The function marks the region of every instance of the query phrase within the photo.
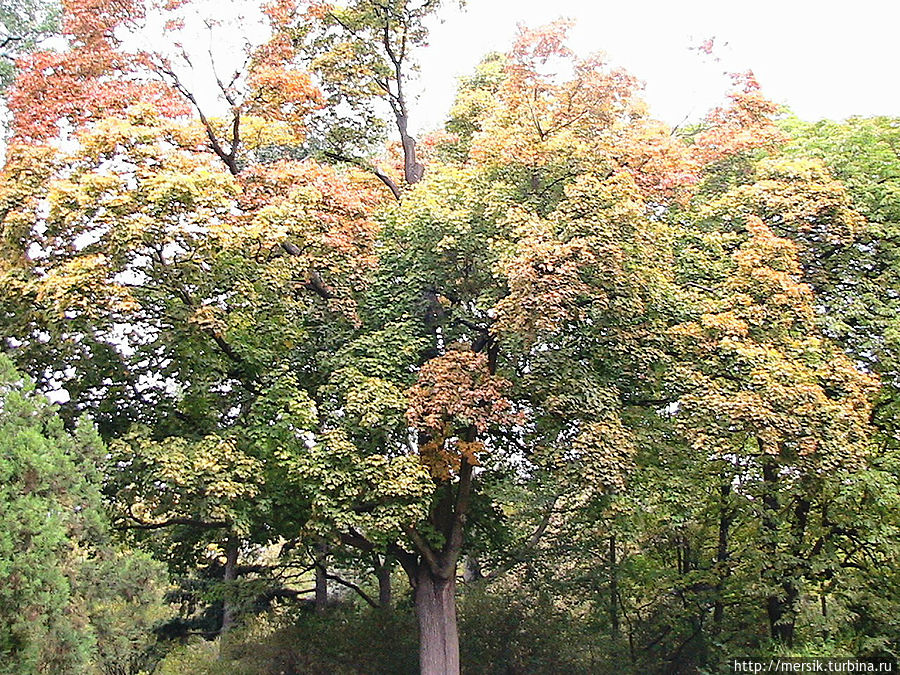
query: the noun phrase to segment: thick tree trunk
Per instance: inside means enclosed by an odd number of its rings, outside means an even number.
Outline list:
[[[432,522],[447,535],[442,550],[436,551],[413,527],[406,528],[406,534],[418,550],[418,554],[405,554],[398,558],[414,588],[415,609],[419,627],[420,671],[421,675],[458,675],[460,671],[459,644],[456,616],[455,593],[457,568],[463,542],[464,526],[471,496],[473,467],[464,457],[460,462],[459,477],[455,498],[449,490],[432,511]],[[474,428],[461,432],[459,437],[469,441],[474,438]]]
[[[460,667],[459,656],[459,643],[456,617],[455,594],[455,575],[450,573],[449,578],[435,577],[428,566],[423,564],[419,568],[416,579],[415,598],[415,606],[419,629],[420,659],[420,675],[458,675]]]

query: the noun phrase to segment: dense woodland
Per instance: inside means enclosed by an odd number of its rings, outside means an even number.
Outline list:
[[[632,75],[568,48],[566,22],[521,31],[506,53],[490,54],[460,84],[444,128],[414,137],[416,61],[441,10],[436,0],[277,1],[226,6],[186,0],[3,0],[2,63],[7,139],[0,185],[0,659],[0,673],[192,674],[719,673],[735,655],[895,656],[900,648],[900,315],[900,117],[807,123],[767,99],[751,73],[733,74],[733,89],[698,123],[674,129],[652,117]]]

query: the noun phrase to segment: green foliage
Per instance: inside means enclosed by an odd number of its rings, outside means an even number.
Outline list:
[[[867,219],[857,229],[852,244],[838,251],[838,255],[816,249],[818,257],[832,255],[828,265],[836,271],[834,277],[824,291],[825,297],[833,298],[828,307],[827,326],[854,355],[882,377],[884,388],[877,407],[876,422],[884,432],[884,443],[895,444],[898,408],[898,387],[897,354],[900,349],[896,290],[900,284],[900,271],[897,245],[900,222],[900,162],[897,151],[900,135],[900,122],[895,118],[877,117],[873,118],[852,118],[844,122],[822,121],[814,124],[791,120],[785,124],[793,139],[787,151],[796,156],[816,158],[824,163],[834,177],[842,182],[856,209]]]
[[[385,114],[393,114],[405,135],[409,116],[406,88],[415,69],[416,49],[427,41],[427,22],[440,8],[440,0],[391,0],[387,2],[355,0],[341,5],[324,5],[310,2],[295,24],[289,24],[285,29],[323,92],[327,105],[309,120],[312,144],[328,154],[350,158],[367,159],[384,139]]]
[[[463,671],[488,675],[518,672],[541,674],[598,672],[606,657],[602,650],[607,646],[598,644],[597,636],[585,630],[586,626],[572,621],[573,616],[561,606],[555,606],[554,600],[548,595],[530,587],[514,589],[505,587],[491,590],[475,588],[465,594],[460,603],[460,628],[463,651]]]
[[[95,672],[136,673],[149,662],[154,626],[169,613],[162,597],[166,587],[159,565],[144,554],[116,550],[109,540],[108,526],[100,499],[98,464],[104,447],[93,425],[82,419],[73,434],[66,432],[54,410],[28,379],[16,372],[6,356],[0,357],[0,575],[4,580],[0,592],[0,672],[15,674],[44,672],[65,673]]]
[[[5,89],[13,79],[15,72],[15,59],[19,56],[33,50],[41,40],[59,31],[60,7],[57,0],[3,0],[0,4],[0,26],[3,30],[0,34],[0,89]]]
[[[414,619],[408,609],[392,613],[344,608],[337,609],[325,617],[316,616],[306,609],[301,609],[251,621],[248,625],[230,634],[226,643],[194,642],[174,650],[160,664],[155,672],[159,675],[180,675],[184,673],[216,675],[225,671],[239,675],[276,675],[287,672],[315,675],[355,675],[363,673],[382,675],[412,675],[418,672]]]

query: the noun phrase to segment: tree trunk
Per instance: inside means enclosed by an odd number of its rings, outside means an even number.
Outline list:
[[[783,590],[783,597],[778,598],[781,605],[778,623],[773,628],[773,637],[789,647],[793,646],[800,588],[798,577],[802,574],[800,565],[792,565],[790,569],[782,570],[784,579],[781,585]],[[791,553],[794,560],[800,560],[804,559],[803,543],[806,532],[811,505],[810,501],[803,496],[797,498],[793,513]]]
[[[611,534],[608,541],[609,547],[609,614],[611,631],[614,636],[619,633],[618,599],[618,585],[617,570],[616,547],[616,536]]]
[[[723,482],[720,486],[720,506],[716,563],[718,570],[718,579],[716,585],[716,595],[713,619],[716,630],[720,630],[724,617],[724,601],[723,596],[725,579],[730,573],[728,566],[729,533],[732,519],[728,501],[731,491],[731,484],[726,481],[727,477],[723,476]]]
[[[784,596],[778,595],[769,596],[767,603],[767,612],[770,626],[771,638],[789,647],[793,647],[795,623],[795,608],[799,593],[795,583],[788,581],[783,584]]]
[[[412,555],[405,555],[399,558],[414,588],[415,607],[419,630],[420,664],[420,675],[458,675],[460,671],[459,644],[456,616],[455,594],[457,567],[462,548],[465,522],[471,497],[473,466],[463,457],[460,462],[459,477],[455,498],[449,489],[432,510],[432,522],[447,536],[443,548],[437,552],[414,528],[407,528],[406,533],[420,553]],[[475,434],[474,428],[468,428],[459,434],[461,439],[472,440]]]
[[[233,601],[227,596],[234,590],[227,588],[229,582],[235,581],[239,543],[236,537],[229,537],[226,543],[226,558],[223,577],[226,587],[226,595],[223,601],[223,611],[220,632],[223,635],[228,632],[234,623],[234,617],[235,613]]]
[[[375,566],[375,571],[378,582],[379,592],[378,600],[380,609],[389,610],[392,604],[392,592],[391,577],[392,567],[391,560],[387,555],[379,562],[378,556],[374,554]]]
[[[408,120],[405,114],[402,113],[396,116],[396,120],[401,139],[401,142],[404,154],[404,176],[407,184],[412,185],[420,181],[424,174],[424,166],[417,161],[416,148],[416,141],[408,132]]]
[[[418,568],[415,592],[415,606],[419,629],[420,659],[420,675],[458,675],[460,666],[459,657],[459,643],[456,617],[455,596],[455,574],[451,573],[448,578],[436,577],[425,563]]]
[[[790,647],[793,643],[795,619],[795,609],[799,591],[795,582],[790,576],[790,571],[776,566],[769,570],[770,575],[782,577],[780,584],[782,593],[772,593],[767,598],[766,609],[772,639]],[[780,504],[777,491],[778,477],[776,461],[772,456],[765,456],[763,463],[763,477],[764,483],[763,502],[765,506],[763,523],[768,531],[771,540],[768,546],[768,553],[773,562],[777,560],[778,549],[777,545],[778,519]]]
[[[328,602],[328,589],[327,572],[325,566],[325,560],[327,553],[327,546],[321,542],[316,545],[315,580],[315,603],[314,605],[316,614],[322,614],[326,611]]]

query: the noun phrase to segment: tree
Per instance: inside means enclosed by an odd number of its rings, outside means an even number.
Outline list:
[[[326,105],[311,121],[313,142],[320,146],[326,157],[368,165],[398,198],[401,190],[393,178],[370,163],[365,152],[375,150],[382,136],[384,110],[379,110],[379,105],[387,104],[400,138],[403,181],[410,186],[421,179],[425,168],[417,158],[416,141],[411,134],[409,80],[415,68],[415,50],[426,42],[428,33],[425,23],[440,7],[440,0],[378,2],[369,0],[359,0],[343,6],[328,3],[304,2],[297,8],[286,2],[273,10],[273,16],[282,33],[276,39],[290,39],[322,90]]]
[[[810,251],[826,260],[831,274],[822,285],[822,294],[827,311],[822,317],[826,329],[856,359],[880,377],[881,386],[873,411],[872,421],[878,432],[870,470],[858,485],[873,480],[880,484],[876,491],[891,500],[896,493],[897,399],[895,299],[898,286],[896,260],[897,186],[897,120],[886,117],[852,118],[843,122],[823,121],[811,124],[794,119],[785,121],[784,126],[793,138],[786,151],[795,158],[822,162],[831,174],[845,186],[843,197],[865,219],[857,222],[850,245],[825,250],[810,244]],[[858,630],[857,639],[863,644],[880,645],[891,641],[890,631],[875,626],[890,626],[890,621],[870,619],[885,604],[893,604],[896,595],[893,578],[883,575],[874,564],[867,574],[853,578],[844,590]],[[876,516],[875,520],[863,519],[867,551],[877,560],[895,555],[874,533],[883,527],[893,527],[892,518]],[[857,497],[858,513],[884,514],[878,502],[869,502],[864,489]]]
[[[7,356],[0,358],[0,443],[3,451],[0,466],[3,484],[0,511],[0,567],[4,581],[0,595],[2,673],[84,672],[92,667],[104,672],[137,672],[152,655],[148,653],[153,641],[151,630],[167,613],[162,596],[165,590],[159,565],[140,553],[116,550],[109,540],[109,526],[101,503],[98,466],[104,449],[94,427],[84,419],[70,435],[50,405],[29,380],[15,371]]]
[[[530,97],[508,82],[529,65],[522,55],[538,49],[535,63],[561,54],[552,28],[543,33],[525,33],[503,69],[495,107],[469,124],[478,131],[449,152],[467,159],[455,166],[431,166],[425,176],[386,217],[381,236],[381,255],[376,282],[361,310],[362,328],[379,334],[387,324],[410,332],[407,362],[396,369],[397,389],[406,391],[409,412],[395,433],[396,453],[410,446],[428,468],[436,487],[426,520],[399,523],[400,535],[391,548],[414,585],[420,627],[422,672],[455,672],[458,666],[454,585],[470,522],[486,529],[502,528],[502,511],[490,492],[498,477],[528,486],[536,495],[616,488],[630,463],[629,434],[619,417],[623,394],[639,391],[641,361],[652,348],[651,331],[643,321],[653,305],[653,282],[665,276],[658,225],[644,217],[639,189],[605,152],[615,133],[612,120],[630,110],[626,78],[575,62],[575,71],[585,82],[554,85],[535,74],[534,89],[557,89],[562,102],[547,94],[548,116],[572,116],[555,122],[520,124],[517,116]],[[346,540],[361,547],[371,546],[375,528],[359,528],[350,518]],[[513,544],[514,554],[531,539]],[[537,522],[537,539],[546,527]],[[596,129],[598,119],[610,126]]]
[[[47,266],[20,252],[6,269],[10,295],[31,294],[35,310],[8,317],[17,355],[39,375],[68,380],[71,410],[93,409],[108,436],[122,436],[138,419],[151,429],[123,446],[122,480],[111,483],[118,500],[128,500],[121,527],[149,532],[172,527],[222,535],[228,552],[224,575],[234,568],[241,542],[295,541],[308,509],[308,490],[297,490],[296,472],[316,473],[315,466],[298,468],[290,461],[306,447],[302,433],[322,434],[314,408],[330,364],[316,361],[352,334],[357,290],[372,262],[373,227],[369,214],[381,198],[373,184],[357,171],[337,171],[313,161],[270,160],[269,147],[303,137],[302,121],[318,97],[305,74],[293,67],[291,53],[277,52],[278,35],[256,52],[244,99],[220,82],[223,97],[234,105],[229,141],[219,120],[208,117],[165,57],[159,54],[121,54],[113,29],[134,29],[142,17],[142,7],[105,7],[97,21],[84,21],[80,5],[67,14],[66,33],[73,43],[68,53],[40,54],[19,79],[18,139],[35,141],[55,134],[62,119],[80,134],[80,150],[60,162],[80,168],[64,180],[51,180],[50,155],[33,156],[23,147],[20,164],[11,160],[9,177],[41,168],[27,200],[11,180],[7,234],[11,250],[45,249]],[[77,201],[98,190],[119,206],[81,209]],[[95,87],[107,92],[110,101],[68,105]],[[184,114],[186,102],[198,109],[196,124],[164,116]],[[45,364],[64,361],[77,366],[74,372],[47,371]],[[130,166],[110,182],[108,162],[121,162]],[[229,478],[200,487],[204,477],[230,471]],[[37,213],[45,197],[55,204],[48,219]],[[201,463],[227,449],[232,450],[212,468]],[[43,59],[53,61],[57,77],[45,78]],[[185,475],[181,462],[196,457],[196,472]],[[269,498],[247,510],[248,501],[263,491]],[[41,110],[31,104],[44,94],[53,100]],[[60,91],[73,76],[81,89]],[[275,121],[269,133],[250,131]],[[54,336],[48,348],[41,338],[45,330]],[[138,97],[151,102],[124,108]],[[156,490],[162,476],[171,490]],[[264,482],[253,472],[264,465]],[[333,332],[316,329],[329,321]],[[52,350],[67,349],[62,359]],[[257,331],[265,323],[272,333]]]
[[[239,466],[272,466],[285,488],[267,484],[266,492],[280,494],[302,476],[312,519],[326,533],[399,558],[418,591],[423,667],[444,673],[458,664],[453,589],[477,464],[490,445],[509,446],[528,412],[494,407],[491,398],[512,387],[498,370],[525,358],[564,326],[581,327],[633,308],[648,285],[628,256],[650,239],[635,201],[641,198],[627,176],[562,174],[546,177],[550,191],[543,196],[532,170],[565,165],[569,149],[577,149],[586,165],[610,147],[593,141],[592,123],[608,125],[628,110],[630,79],[618,73],[604,75],[595,61],[578,65],[578,83],[558,85],[561,101],[546,108],[553,123],[523,130],[508,111],[524,112],[517,84],[505,84],[502,108],[483,125],[501,125],[502,137],[533,150],[535,160],[518,166],[492,204],[470,198],[469,178],[488,184],[502,168],[482,160],[493,134],[479,136],[469,164],[439,172],[427,186],[386,215],[380,265],[371,293],[361,294],[378,236],[369,216],[380,201],[360,175],[291,159],[244,168],[253,150],[245,130],[253,117],[235,107],[230,142],[220,140],[218,123],[202,114],[197,125],[169,119],[145,105],[96,122],[87,114],[69,119],[80,131],[78,148],[53,180],[41,181],[33,198],[11,200],[7,220],[31,225],[7,231],[19,251],[39,246],[44,256],[19,258],[9,268],[9,281],[23,279],[59,339],[110,346],[116,326],[129,326],[128,351],[117,348],[112,359],[131,404],[110,412],[151,421],[153,439],[136,454],[157,458],[149,466],[165,468],[167,455],[181,469],[212,449],[236,448]],[[261,493],[253,469],[238,479],[249,487],[223,490],[230,504],[213,507],[211,486],[190,495],[203,474],[167,480],[174,494],[135,494],[130,515],[135,527],[227,523],[237,537],[271,541],[280,535],[246,512],[246,497]],[[583,428],[563,419],[565,404],[548,414],[547,440],[557,435],[610,483],[627,464],[628,446],[602,440],[606,429],[623,436],[612,391],[603,395]],[[524,35],[504,74],[512,81],[531,67],[534,91],[548,86],[534,65],[560,52],[550,32]],[[451,226],[467,229],[471,217],[482,226],[477,235],[459,239],[459,249],[434,238],[446,224],[433,199],[448,192],[464,199]],[[43,168],[49,156],[22,148],[9,165],[10,191],[22,190],[14,176]],[[626,223],[586,216],[572,228],[566,221],[595,201],[625,210]],[[31,312],[18,328],[20,356],[32,347],[45,359]],[[385,353],[365,354],[399,328],[401,351],[383,364]],[[391,429],[379,442],[353,435],[354,409],[363,414],[362,427]],[[554,313],[536,326],[527,317],[533,294],[552,305]],[[68,109],[47,109],[46,126],[27,127],[32,138],[47,132]],[[479,376],[464,387],[475,400],[459,399],[443,380],[466,382],[470,371]],[[606,261],[619,227],[632,247]],[[284,521],[296,537],[304,507],[300,503]],[[78,38],[81,42],[114,47],[105,33]],[[389,298],[398,276],[406,280],[404,301]],[[495,234],[512,242],[509,250],[482,245]],[[73,391],[72,407],[90,407],[88,392]],[[372,474],[342,473],[345,465],[371,464]],[[268,64],[249,79],[251,92],[261,87]],[[107,421],[106,432],[119,434],[128,422]],[[560,362],[566,352],[555,350],[543,360]],[[350,363],[321,357],[330,352],[347,357]],[[48,216],[40,212],[44,194],[51,205]],[[410,424],[419,435],[409,452]],[[193,513],[173,513],[166,500]],[[65,59],[80,59],[78,42]],[[498,283],[490,269],[505,268]],[[191,98],[174,78],[175,91]],[[110,161],[124,168],[110,174]],[[430,500],[430,518],[420,518]],[[313,99],[301,88],[298,100]]]
[[[762,479],[757,488],[761,505],[762,535],[766,543],[770,569],[765,574],[773,587],[767,600],[772,637],[792,643],[799,579],[805,576],[796,567],[817,564],[805,548],[813,505],[827,492],[822,484],[827,476],[841,469],[861,468],[867,453],[869,401],[876,386],[876,379],[859,372],[847,357],[816,335],[811,289],[795,280],[801,275],[796,246],[775,237],[759,219],[752,216],[746,220],[747,238],[733,254],[736,270],[724,280],[728,295],[720,296],[699,320],[675,329],[692,349],[700,349],[687,360],[689,372],[675,372],[678,383],[689,391],[679,399],[678,418],[695,451],[735,463],[725,480],[751,481],[748,471],[759,471]],[[787,546],[786,563],[780,560],[782,546]],[[780,485],[786,481],[792,485],[787,491]]]
[[[882,376],[883,389],[876,409],[875,422],[884,432],[882,441],[892,445],[896,427],[897,374],[894,368],[897,347],[893,290],[898,288],[896,245],[898,214],[897,120],[880,116],[872,119],[854,118],[842,123],[824,121],[811,125],[792,120],[785,124],[793,139],[787,151],[796,157],[819,159],[845,188],[846,200],[852,200],[853,208],[866,219],[857,223],[852,244],[843,247],[829,257],[829,266],[835,273],[822,291],[828,299],[829,331],[859,359]],[[814,249],[820,256],[829,256],[829,251],[821,251]]]

